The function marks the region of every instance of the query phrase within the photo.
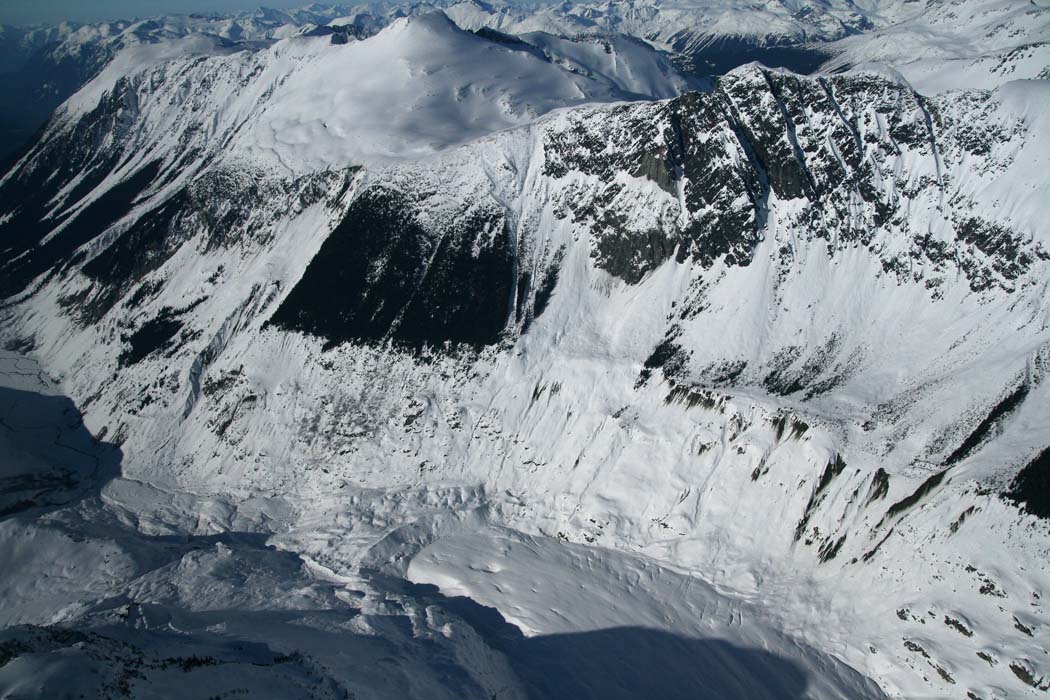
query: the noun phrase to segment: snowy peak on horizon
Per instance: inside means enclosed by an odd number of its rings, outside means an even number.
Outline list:
[[[897,13],[895,21],[882,24],[870,32],[846,37],[825,45],[831,56],[823,69],[835,71],[870,62],[885,63],[902,72],[921,93],[934,94],[952,89],[991,88],[1013,79],[1050,79],[1050,9],[1031,2],[1016,2],[1012,0],[948,0],[928,3],[920,14]]]
[[[470,30],[486,27],[517,34],[532,30],[564,35],[592,32],[623,33],[682,47],[722,38],[746,39],[762,43],[802,43],[825,42],[901,25],[906,26],[925,21],[935,39],[982,28],[983,32],[970,38],[977,42],[1019,45],[1032,40],[1031,34],[1045,31],[1041,20],[1023,20],[1046,13],[1047,7],[1007,0],[874,0],[855,2],[851,0],[632,0],[628,2],[524,3],[471,0],[430,0],[408,4],[374,1],[349,4],[313,4],[287,10],[261,9],[224,13],[179,13],[92,23],[68,23],[28,26],[0,25],[0,42],[19,40],[36,45],[72,38],[79,33],[84,41],[91,32],[115,33],[132,26],[162,29],[169,33],[208,32],[234,40],[271,38],[289,26],[320,25],[349,19],[376,29],[402,17],[443,10],[460,26]]]
[[[203,117],[199,148],[225,143],[223,158],[295,172],[348,166],[372,159],[420,156],[506,128],[525,124],[554,109],[587,103],[672,97],[698,84],[683,77],[649,46],[627,39],[569,41],[538,35],[521,39],[465,31],[439,11],[398,19],[373,36],[359,40],[343,35],[295,36],[254,50],[200,35],[123,49],[108,66],[59,110],[59,123],[71,123],[118,93],[135,95],[128,104],[135,117],[135,137],[154,149],[185,148],[185,142],[165,139],[185,132],[186,125]]]

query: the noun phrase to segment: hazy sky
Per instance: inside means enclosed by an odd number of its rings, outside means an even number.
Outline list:
[[[0,23],[10,24],[52,23],[64,20],[91,21],[110,19],[128,19],[138,17],[147,17],[170,12],[221,11],[251,9],[263,5],[276,8],[303,6],[309,4],[311,0],[0,0]]]

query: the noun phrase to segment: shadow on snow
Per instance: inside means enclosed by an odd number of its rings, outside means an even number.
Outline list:
[[[704,700],[790,700],[803,698],[808,685],[805,671],[793,661],[760,649],[745,648],[723,640],[690,638],[655,629],[638,627],[609,628],[595,631],[527,637],[496,610],[479,604],[468,597],[445,597],[436,586],[405,581],[387,581],[389,585],[465,620],[490,646],[504,654],[532,700],[569,698],[602,700],[646,698]]]
[[[117,445],[97,440],[84,425],[81,413],[69,397],[48,395],[7,387],[0,387],[0,519],[36,508],[62,507],[97,492],[110,480],[120,475],[123,454]]]

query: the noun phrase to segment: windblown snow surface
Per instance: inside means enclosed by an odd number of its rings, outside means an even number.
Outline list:
[[[809,78],[752,64],[698,85],[635,40],[461,30],[443,13],[400,18],[368,38],[330,28],[248,46],[197,34],[128,46],[57,111],[43,134],[0,180],[4,348],[0,361],[0,696],[423,698],[1015,698],[1047,692],[1047,608],[1050,310],[1048,81],[1020,80],[927,96],[884,65]]]

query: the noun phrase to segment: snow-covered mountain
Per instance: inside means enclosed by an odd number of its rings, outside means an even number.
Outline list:
[[[231,41],[268,40],[298,32],[301,28],[288,16],[267,16],[260,13],[237,18],[215,18],[173,15],[151,20],[108,22],[91,25],[64,23],[58,26],[21,28],[0,25],[0,136],[0,157],[5,157],[17,151],[46,122],[52,111],[92,78],[123,49],[144,44],[153,44],[196,34],[207,34]]]
[[[1034,2],[1004,0],[871,0],[863,2],[727,2],[723,0],[687,0],[676,2],[628,2],[556,5],[540,8],[519,9],[467,0],[449,5],[446,12],[463,27],[491,26],[514,34],[538,29],[557,35],[610,32],[629,34],[688,57],[698,74],[720,74],[751,60],[804,72],[835,71],[869,62],[888,64],[901,71],[922,94],[933,94],[948,89],[976,87],[992,88],[1008,80],[1045,77],[1049,62],[1045,47],[1050,38],[1050,9]]]
[[[75,685],[82,693],[393,697],[1007,698],[1046,693],[1047,590],[1050,309],[1049,82],[1004,79],[926,96],[897,70],[872,63],[812,78],[750,64],[700,84],[677,72],[630,27],[566,38],[562,28],[465,20],[466,9],[504,17],[510,10],[463,5],[376,23],[374,34],[344,9],[333,24],[250,40],[196,32],[125,46],[57,110],[42,135],[0,180],[3,316],[0,550],[11,565],[3,578],[2,689],[41,698]],[[910,3],[854,4],[850,10],[878,27],[919,25]],[[1000,50],[1008,39],[991,37],[974,51]],[[600,22],[582,5],[558,10]],[[828,39],[852,32],[844,18]]]
[[[809,0],[765,0],[757,2],[714,0],[678,0],[674,2],[647,0],[561,4],[524,8],[511,5],[494,5],[474,0],[460,0],[445,7],[449,16],[464,26],[487,26],[516,33],[538,30],[559,35],[600,31],[624,33],[671,45],[684,53],[720,39],[738,39],[760,44],[784,44],[835,39],[871,27],[871,21],[853,2],[813,2]]]
[[[875,62],[891,65],[903,74],[915,88],[924,94],[934,94],[953,89],[980,88],[991,89],[1010,80],[1050,78],[1050,8],[1031,2],[1015,2],[995,0],[954,0],[949,2],[928,3],[920,14],[900,13],[874,31],[847,37],[825,46],[835,56],[824,67],[829,70]]]
[[[822,67],[831,72],[873,61],[896,66],[923,95],[963,86],[992,88],[1010,79],[1043,77],[1049,64],[1046,49],[1050,36],[1047,8],[1008,0],[928,0],[814,1],[640,0],[610,3],[489,3],[478,0],[437,0],[421,3],[372,2],[337,5],[314,4],[287,12],[267,9],[224,15],[168,15],[143,20],[24,28],[0,26],[0,157],[13,153],[43,125],[51,112],[124,49],[204,34],[248,50],[297,35],[338,29],[344,35],[366,38],[403,17],[422,15],[441,7],[458,26],[471,31],[491,30],[510,35],[551,36],[539,42],[544,51],[556,37],[576,40],[572,51],[581,51],[581,37],[629,50],[622,37],[633,37],[663,51],[688,72],[700,76],[718,75],[754,60],[808,74]]]

